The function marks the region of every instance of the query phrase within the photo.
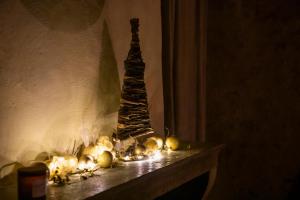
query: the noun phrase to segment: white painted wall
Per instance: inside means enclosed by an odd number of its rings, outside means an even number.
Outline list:
[[[99,67],[102,45],[101,41],[104,20],[106,21],[112,42],[112,47],[118,68],[121,84],[124,71],[123,61],[126,57],[129,47],[131,37],[129,20],[132,16],[140,18],[140,34],[142,53],[146,67],[145,78],[147,86],[151,117],[153,126],[156,131],[161,133],[163,129],[163,108],[161,62],[161,34],[160,11],[160,0],[107,0],[101,11],[101,0],[94,0],[76,1],[72,0],[50,1],[18,0],[1,0],[0,5],[0,142],[0,166],[11,161],[17,161],[24,162],[35,157],[38,152],[52,150],[65,151],[72,148],[74,140],[80,140],[83,132],[88,134],[91,139],[93,134],[111,134],[111,130],[115,127],[117,117],[116,112],[102,113],[106,106],[97,92],[99,88],[99,78],[101,74]],[[112,79],[109,76],[107,79],[108,85]]]

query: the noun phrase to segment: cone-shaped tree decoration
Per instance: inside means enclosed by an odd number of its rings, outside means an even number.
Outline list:
[[[116,136],[118,139],[123,140],[129,137],[136,137],[145,135],[153,133],[153,129],[151,127],[148,108],[147,97],[144,79],[144,74],[145,64],[142,59],[141,54],[138,35],[138,31],[139,21],[137,18],[130,19],[132,36],[131,45],[127,58],[124,62],[125,66],[125,73],[122,90],[119,110],[117,132]]]

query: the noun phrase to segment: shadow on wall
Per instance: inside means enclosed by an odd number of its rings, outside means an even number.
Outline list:
[[[83,122],[85,117],[93,108],[96,115],[95,121],[91,122],[91,127],[86,127],[85,123],[80,131],[81,135],[81,138],[86,146],[91,143],[94,143],[97,138],[101,135],[111,135],[116,127],[117,123],[117,112],[119,108],[120,97],[121,91],[120,86],[120,82],[117,64],[114,52],[112,45],[111,37],[109,33],[108,26],[105,20],[104,20],[103,24],[101,46],[101,51],[100,55],[99,64],[97,83],[97,88],[94,94],[87,99],[86,105],[83,109],[82,114],[82,120]],[[57,135],[59,139],[59,135],[63,135],[65,133],[57,131],[57,127],[72,125],[75,119],[74,120],[71,114],[69,115],[65,115],[60,118],[57,118],[57,120],[49,126],[45,139],[50,135]],[[68,141],[69,146],[57,145],[64,147],[58,150],[68,153],[72,153],[73,145],[78,146],[83,142],[76,140],[77,141],[72,141]],[[56,141],[58,142],[55,144],[64,143],[64,141]],[[94,106],[92,105],[97,104]]]
[[[26,141],[30,141],[22,153],[15,158],[7,157],[1,154],[0,161],[7,163],[21,160],[28,161],[36,156],[37,153],[44,151],[55,151],[71,153],[75,142],[78,147],[82,142],[80,138],[70,137],[64,140],[60,139],[67,134],[65,130],[73,130],[81,133],[81,135],[88,135],[90,143],[100,135],[111,135],[114,128],[116,128],[117,120],[117,112],[119,107],[120,93],[121,93],[119,76],[117,64],[107,23],[104,19],[102,33],[101,48],[99,61],[99,65],[95,67],[98,72],[98,76],[95,75],[96,82],[91,86],[92,94],[88,96],[83,96],[83,102],[79,101],[78,105],[74,111],[70,112],[60,112],[60,110],[56,110],[58,114],[56,115],[55,120],[51,120],[47,126],[44,134],[41,139],[36,139],[44,143],[37,143],[34,138],[26,138]],[[74,1],[66,0],[61,1],[55,0],[36,1],[30,0],[21,0],[22,3],[41,23],[54,30],[72,33],[84,30],[97,21],[101,14],[105,0]],[[87,114],[90,121],[85,130],[75,130],[80,122],[81,124]],[[22,141],[22,137],[13,139]],[[85,8],[83,12],[81,7]],[[77,93],[78,96],[82,91]],[[3,176],[8,173],[4,172]],[[76,82],[81,80],[73,80]],[[66,88],[72,87],[68,85]],[[76,101],[73,97],[72,101]],[[48,149],[53,147],[56,149]],[[90,9],[97,9],[93,11]],[[92,109],[93,114],[90,113]],[[76,102],[71,103],[78,104]],[[57,127],[63,127],[62,129]]]
[[[104,19],[103,26],[101,46],[102,47],[100,57],[99,70],[98,83],[96,97],[97,101],[96,105],[97,111],[97,116],[96,120],[93,125],[92,130],[96,133],[95,137],[98,137],[100,133],[103,135],[111,135],[116,127],[117,123],[117,113],[119,108],[121,91],[120,82],[117,63],[114,52],[111,38],[108,27],[107,23]],[[88,110],[89,105],[86,109]]]
[[[41,1],[31,0],[21,0],[21,2],[28,11],[37,19],[43,24],[49,28],[53,30],[61,31],[66,32],[74,32],[81,31],[86,29],[90,26],[94,24],[101,15],[105,2],[105,0],[91,0],[85,1],[63,0],[45,0]]]
[[[100,114],[101,115],[105,115],[113,113],[119,110],[119,106],[121,89],[120,88],[120,82],[118,70],[117,63],[114,53],[111,39],[106,21],[104,20],[103,26],[102,39],[102,45],[101,43],[102,48],[100,57],[99,74],[99,79],[97,95],[98,95],[98,108],[104,108]],[[100,117],[102,116],[97,116]]]

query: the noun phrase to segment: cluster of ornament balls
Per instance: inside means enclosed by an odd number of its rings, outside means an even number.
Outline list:
[[[179,140],[174,136],[168,136],[165,141],[165,146],[162,138],[158,136],[154,136],[147,139],[144,143],[145,148],[151,151],[151,150],[162,149],[164,145],[168,151],[168,149],[169,149],[173,151],[178,150],[179,146]]]
[[[132,159],[130,160],[139,160],[135,158],[135,156],[146,155],[151,155],[151,153],[153,153],[158,150],[162,150],[164,149],[173,151],[178,150],[180,142],[176,136],[172,135],[172,136],[167,136],[165,140],[165,142],[161,136],[152,136],[146,139],[143,143],[144,144],[136,144],[128,148],[125,154],[126,155],[130,155]],[[108,168],[112,166],[113,158],[113,154],[109,151],[102,151],[104,152],[97,157],[97,161],[98,165],[102,168]],[[90,157],[86,155],[82,155],[79,161],[84,161],[85,163],[91,161]],[[168,129],[166,129],[167,133],[167,135],[169,135],[169,133]]]
[[[141,143],[136,141],[135,143],[128,147],[128,149],[118,157],[120,160],[125,161],[130,161],[143,160],[148,158],[155,154],[156,152],[164,150],[170,150],[174,151],[178,149],[179,147],[179,143],[178,139],[174,136],[167,137],[165,141],[165,143],[162,137],[158,136],[151,136]]]
[[[164,141],[161,136],[151,136],[144,141],[143,144],[138,144],[130,147],[127,150],[132,160],[140,160],[134,156],[138,156],[142,155],[148,157],[144,155],[150,155],[156,151],[165,149],[166,150],[171,150],[173,151],[178,150],[180,142],[176,136],[167,136]],[[111,149],[103,151],[102,153],[97,156],[97,163],[99,167],[104,168],[108,168],[112,167],[113,159],[113,154],[108,150],[112,150],[113,146],[107,145],[111,147]],[[77,163],[94,163],[92,156],[91,157],[92,145],[84,149],[83,153],[79,159]],[[55,171],[50,180],[54,181],[56,183],[62,184],[66,183],[70,181],[69,177],[67,174],[63,176],[57,171]],[[93,176],[93,170],[82,169],[81,173],[81,178],[85,179],[89,176]],[[166,134],[169,135],[169,132]]]
[[[179,141],[177,137],[172,135],[173,136],[167,136],[164,141],[162,137],[160,136],[153,136],[146,139],[143,143],[144,144],[139,144],[132,146],[129,150],[131,153],[131,155],[142,155],[146,154],[147,155],[151,155],[151,153],[155,153],[155,151],[159,150],[163,150],[163,149],[167,150],[171,150],[173,151],[178,150],[180,142]]]

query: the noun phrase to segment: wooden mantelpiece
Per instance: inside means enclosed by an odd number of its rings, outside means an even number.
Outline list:
[[[169,153],[165,152],[163,158],[159,160],[148,161],[139,161],[122,163],[121,166],[112,169],[100,170],[100,175],[92,177],[84,181],[82,181],[63,186],[48,186],[47,199],[52,200],[68,200],[99,199],[103,200],[110,199],[136,199],[140,200],[149,199],[154,199],[162,195],[207,172],[210,172],[208,185],[203,198],[204,199],[207,195],[213,184],[216,174],[219,153],[223,146],[224,145],[203,145],[191,150],[171,152]],[[4,196],[9,195],[12,199],[16,198],[16,195],[10,195],[6,193]],[[13,194],[12,190],[8,193]]]

